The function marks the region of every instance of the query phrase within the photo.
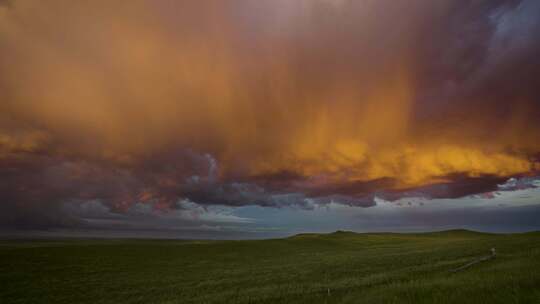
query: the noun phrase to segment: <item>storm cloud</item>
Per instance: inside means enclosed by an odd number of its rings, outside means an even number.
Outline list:
[[[540,3],[534,0],[420,1],[273,0],[191,1],[119,1],[13,0],[0,3],[0,226],[11,228],[73,227],[87,225],[77,207],[96,201],[110,213],[128,217],[136,206],[144,206],[161,213],[182,214],[182,202],[191,202],[204,209],[213,206],[239,207],[253,205],[275,208],[291,207],[309,210],[333,203],[359,207],[374,207],[376,196],[392,202],[408,196],[450,200],[490,192],[519,190],[521,186],[506,181],[534,180],[540,169],[540,60]]]

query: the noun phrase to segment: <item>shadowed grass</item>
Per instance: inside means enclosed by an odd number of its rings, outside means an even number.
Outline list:
[[[421,234],[357,234],[349,232],[338,232],[330,234],[303,234],[285,239],[253,241],[184,241],[94,240],[0,241],[0,303],[442,303],[540,303],[540,233],[505,235],[484,234],[461,230]],[[497,248],[497,257],[457,273],[448,271],[489,253],[491,247]]]

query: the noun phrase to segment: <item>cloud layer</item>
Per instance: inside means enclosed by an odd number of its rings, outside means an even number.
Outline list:
[[[535,176],[540,168],[540,62],[536,59],[540,46],[540,4],[536,1],[425,1],[249,0],[181,2],[171,0],[149,1],[66,1],[14,0],[0,3],[0,222],[5,227],[39,227],[79,225],[71,216],[66,216],[64,205],[98,201],[113,213],[126,214],[140,204],[171,213],[182,209],[177,202],[186,200],[204,206],[296,206],[311,210],[315,204],[336,202],[363,207],[374,206],[376,194],[390,201],[414,195],[433,198],[455,198],[494,191],[510,177]]]

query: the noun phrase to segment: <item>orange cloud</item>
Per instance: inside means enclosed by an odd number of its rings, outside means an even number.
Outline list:
[[[287,172],[314,179],[323,177],[328,183],[363,182],[385,178],[396,180],[396,187],[418,186],[442,181],[450,174],[509,176],[540,170],[533,157],[539,151],[536,91],[519,90],[499,96],[493,88],[502,79],[512,82],[508,75],[497,78],[473,78],[486,68],[468,58],[469,54],[482,54],[495,32],[488,20],[475,32],[454,32],[452,25],[469,21],[451,4],[417,2],[381,3],[377,1],[205,1],[201,3],[170,1],[93,2],[17,0],[9,8],[0,6],[0,86],[1,90],[0,119],[11,123],[0,125],[0,158],[7,150],[26,158],[25,151],[44,149],[51,155],[75,162],[96,162],[123,169],[143,166],[148,160],[179,149],[208,153],[217,159],[220,179],[236,177],[248,178]],[[464,51],[434,46],[433,41],[446,34],[449,42],[458,35],[471,45]],[[493,4],[469,8],[475,23],[498,6]],[[167,181],[167,187],[183,181],[167,174],[155,180]],[[141,190],[138,198],[145,200],[162,196]]]

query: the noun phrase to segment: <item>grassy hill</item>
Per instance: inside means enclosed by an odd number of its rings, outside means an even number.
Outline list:
[[[251,241],[89,240],[8,241],[0,242],[0,303],[242,303],[540,303],[540,233],[505,235],[485,234],[462,230],[420,234],[359,234],[341,231],[330,234],[303,234],[284,239]],[[496,258],[477,264],[457,273],[449,272],[476,258],[487,255],[493,246],[498,250]]]

